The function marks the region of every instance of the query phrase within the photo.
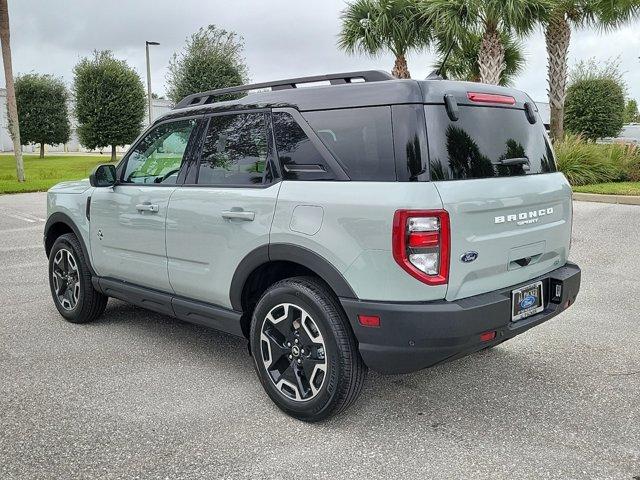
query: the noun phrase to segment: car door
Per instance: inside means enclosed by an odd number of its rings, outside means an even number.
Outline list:
[[[91,196],[90,219],[90,239],[93,267],[98,275],[125,281],[138,285],[169,292],[171,288],[168,280],[165,235],[166,214],[170,196],[175,191],[180,171],[189,150],[189,143],[198,119],[192,118],[161,123],[146,134],[134,145],[118,168],[119,180],[115,187],[97,188]]]
[[[230,308],[229,291],[232,278],[239,264],[248,253],[269,243],[269,234],[280,184],[275,163],[269,111],[258,111],[219,114],[210,117],[198,162],[194,163],[195,171],[190,182],[178,187],[171,198],[167,214],[167,228],[166,232],[169,279],[177,295]]]

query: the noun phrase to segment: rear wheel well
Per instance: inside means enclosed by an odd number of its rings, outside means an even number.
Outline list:
[[[72,235],[74,232],[70,226],[63,222],[56,222],[48,228],[45,238],[45,250],[47,258],[57,238],[65,234],[71,233]]]
[[[310,269],[297,263],[288,261],[272,261],[261,265],[251,272],[244,284],[241,299],[242,308],[243,314],[241,320],[242,331],[246,338],[249,338],[249,334],[252,314],[257,303],[263,294],[270,286],[283,279],[300,276],[314,277],[322,281],[326,284],[322,278]],[[334,293],[330,286],[326,286]]]

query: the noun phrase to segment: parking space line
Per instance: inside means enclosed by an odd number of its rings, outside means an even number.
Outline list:
[[[9,209],[12,211],[6,211],[0,212],[1,215],[8,217],[25,221],[31,223],[41,222],[45,222],[47,220],[40,217],[31,214],[18,211],[14,209]]]

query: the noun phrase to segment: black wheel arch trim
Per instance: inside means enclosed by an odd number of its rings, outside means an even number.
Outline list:
[[[90,271],[92,275],[96,275],[91,264],[91,257],[86,245],[83,237],[78,228],[70,217],[66,214],[62,212],[55,212],[49,216],[44,228],[43,241],[45,244],[45,251],[48,257],[49,252],[46,246],[46,240],[53,225],[61,223],[70,228],[78,240],[81,246],[83,255]]]
[[[257,248],[249,253],[238,265],[232,279],[229,295],[231,304],[234,310],[242,311],[242,295],[245,284],[252,272],[263,264],[274,261],[285,261],[296,263],[313,271],[325,282],[329,285],[338,297],[356,299],[358,298],[344,277],[327,259],[307,248],[292,244],[282,243],[272,243]]]

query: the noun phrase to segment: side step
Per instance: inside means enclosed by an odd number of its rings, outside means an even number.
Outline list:
[[[95,289],[106,295],[146,309],[177,318],[190,323],[198,324],[240,337],[244,337],[241,326],[242,312],[231,310],[215,305],[188,299],[171,294],[113,279],[94,276],[92,282]]]

